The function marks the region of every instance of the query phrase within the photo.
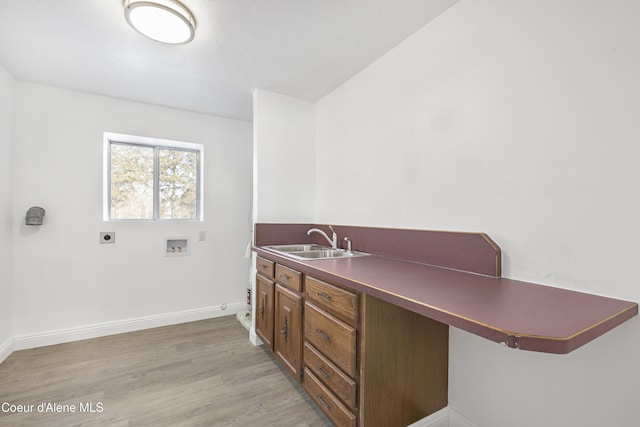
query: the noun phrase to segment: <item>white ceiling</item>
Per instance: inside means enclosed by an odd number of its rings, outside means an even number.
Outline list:
[[[129,27],[124,18],[121,0],[0,0],[0,64],[17,79],[232,118],[252,120],[252,89],[263,89],[313,101],[318,100],[460,0],[183,0],[197,18],[196,40],[186,45],[164,45],[145,38]]]

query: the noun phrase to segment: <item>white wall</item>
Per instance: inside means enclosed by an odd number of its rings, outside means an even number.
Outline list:
[[[12,231],[13,224],[12,201],[12,179],[13,175],[12,154],[13,128],[13,117],[15,94],[15,83],[13,77],[0,65],[0,362],[10,353],[11,340],[13,332],[12,321]]]
[[[632,1],[462,1],[376,62],[316,104],[317,172],[317,222],[432,229],[481,231],[489,233],[503,248],[504,276],[640,301],[640,244],[640,200],[638,196],[640,145],[640,3]],[[637,425],[640,414],[636,391],[640,388],[640,321],[637,317],[573,353],[564,356],[515,351],[451,328],[450,406],[481,427],[507,427]]]
[[[312,221],[315,211],[315,103],[261,90],[255,90],[253,99],[254,119],[254,218],[256,222],[307,222]]]
[[[263,90],[254,90],[253,98],[253,222],[304,222],[311,222],[315,214],[315,103],[294,98]],[[250,274],[252,294],[252,319],[255,319],[255,254],[253,253]],[[262,343],[255,333],[255,323],[250,329],[250,340],[256,345]]]
[[[244,309],[249,260],[244,257],[251,226],[251,123],[232,120],[22,82],[18,82],[15,119],[14,207],[14,331],[17,346],[20,338],[36,336],[58,330],[77,330],[91,325],[188,312],[203,317],[217,313],[223,303]],[[174,223],[102,222],[102,148],[104,131],[199,143],[205,146],[204,190],[205,194],[204,222]],[[163,257],[162,248],[164,236],[190,236],[192,248],[189,257]],[[34,205],[42,206],[46,211],[43,226],[27,228],[22,220],[28,208]],[[116,231],[116,244],[99,245],[100,231]],[[198,231],[206,231],[206,241],[198,241]]]

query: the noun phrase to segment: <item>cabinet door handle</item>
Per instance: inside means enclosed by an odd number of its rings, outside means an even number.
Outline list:
[[[326,333],[319,329],[316,329],[315,332],[323,339],[328,341],[330,338]]]
[[[329,410],[329,406],[323,399],[320,395],[316,395],[316,398],[324,409],[328,411]]]
[[[331,300],[332,298],[331,296],[325,293],[321,292],[317,292],[317,296],[326,300]]]
[[[316,369],[324,378],[328,380],[330,378],[329,374],[328,374],[320,367],[316,367]]]
[[[265,304],[265,299],[264,295],[261,299],[261,305],[260,312],[261,318],[264,322]]]
[[[282,327],[280,332],[284,335],[284,339],[285,343],[287,342],[288,328],[287,326],[288,320],[286,315],[284,318],[284,326]]]

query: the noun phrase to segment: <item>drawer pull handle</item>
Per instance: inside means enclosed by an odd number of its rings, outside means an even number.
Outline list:
[[[262,269],[267,269],[267,265],[261,264],[260,267]]]
[[[315,329],[317,330],[315,332],[323,339],[327,341],[331,338],[326,334],[326,333],[319,329]]]
[[[326,300],[330,301],[332,298],[331,296],[325,293],[321,292],[317,292],[317,296]]]
[[[320,395],[316,395],[316,398],[324,409],[328,411],[329,409],[329,405],[324,401]]]
[[[328,380],[330,378],[329,374],[328,374],[320,367],[316,367],[316,369],[320,374],[322,376],[326,379]]]
[[[279,277],[285,280],[289,280],[290,278],[291,277],[286,274],[281,274]]]

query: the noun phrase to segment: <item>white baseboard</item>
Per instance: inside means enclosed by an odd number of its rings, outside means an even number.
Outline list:
[[[9,338],[11,339],[7,340],[4,344],[0,345],[0,363],[2,363],[14,350],[14,338]]]
[[[463,416],[451,407],[446,407],[436,412],[427,417],[417,421],[409,426],[407,427],[480,427]]]
[[[255,346],[258,346],[262,344],[261,340],[258,337],[256,333],[255,326],[252,325],[250,328],[249,335],[249,339],[251,343]]]
[[[417,421],[409,426],[407,427],[449,427],[449,409],[450,408],[446,407],[422,419]]]
[[[90,325],[74,328],[55,330],[45,332],[14,337],[11,351],[20,350],[98,337],[182,323],[236,314],[241,311],[246,309],[246,302],[227,304],[223,310],[221,306],[215,306],[136,318]],[[3,346],[0,350],[0,357],[2,354]]]
[[[459,413],[453,408],[449,407],[449,427],[480,427],[479,425],[473,422]]]

